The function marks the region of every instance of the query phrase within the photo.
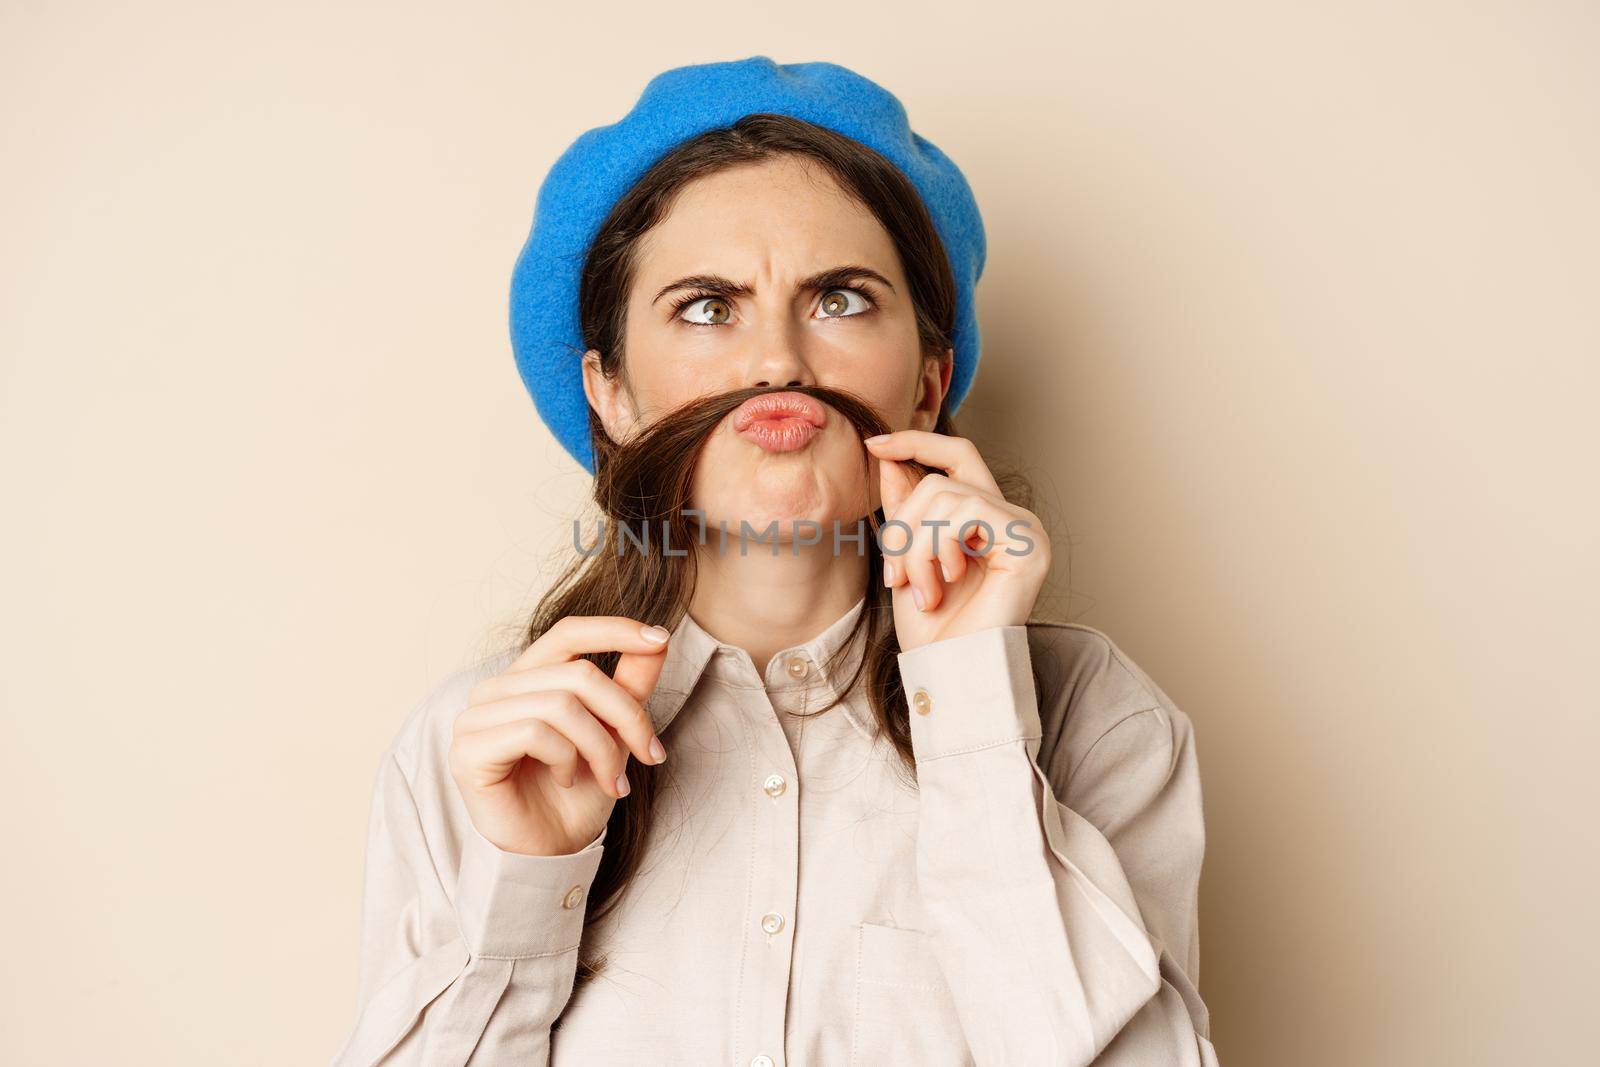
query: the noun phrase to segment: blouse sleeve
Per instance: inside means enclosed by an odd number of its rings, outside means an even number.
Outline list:
[[[569,856],[539,857],[504,852],[482,836],[465,816],[449,776],[430,772],[409,775],[392,748],[379,767],[373,795],[364,874],[356,1024],[333,1061],[334,1067],[419,1066],[448,1067],[479,1064],[548,1063],[550,1028],[571,994],[588,890],[599,864],[604,830],[587,848]]]
[[[1143,706],[1116,710],[1080,755],[1061,742],[1059,728],[1043,753],[1040,708],[1031,669],[1027,626],[994,627],[899,654],[919,783],[918,874],[935,950],[977,1064],[1043,1063],[1104,1067],[1157,1063],[1186,1067],[1217,1067],[1206,1010],[1198,994],[1197,891],[1204,841],[1198,771],[1189,721],[1180,711],[1146,692]],[[1049,719],[1061,722],[1068,693],[1047,694]]]

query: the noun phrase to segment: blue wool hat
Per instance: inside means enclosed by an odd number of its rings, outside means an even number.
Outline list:
[[[618,122],[586,131],[557,159],[539,190],[531,232],[514,266],[510,295],[510,329],[517,366],[540,415],[566,450],[591,474],[594,468],[581,366],[584,345],[579,316],[579,282],[586,251],[612,207],[655,162],[678,144],[704,131],[728,126],[749,113],[778,113],[823,126],[872,148],[895,164],[917,188],[947,251],[957,290],[953,365],[947,403],[953,413],[969,389],[979,361],[980,338],[973,293],[986,259],[985,232],[976,202],[962,171],[937,147],[911,130],[903,105],[887,90],[845,67],[826,62],[778,64],[764,55],[745,59],[677,67],[653,76],[632,109]]]

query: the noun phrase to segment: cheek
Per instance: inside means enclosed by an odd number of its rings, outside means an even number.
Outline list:
[[[865,452],[852,428],[841,417],[802,452],[770,455],[723,428],[713,434],[701,454],[692,485],[690,506],[704,513],[706,524],[714,531],[721,521],[734,533],[744,521],[759,531],[776,519],[785,535],[789,524],[801,519],[819,522],[827,535],[836,520],[843,526],[869,513],[873,505],[868,483]]]
[[[673,327],[637,315],[629,319],[626,358],[628,382],[638,415],[648,420],[707,395],[728,391],[739,386],[734,362],[708,347],[712,340],[693,333],[677,333]]]
[[[835,373],[820,377],[820,384],[857,394],[870,404],[893,430],[909,428],[915,398],[917,377],[911,367],[909,357],[899,356],[892,361],[884,360],[875,372],[871,364],[865,362],[838,369]]]
[[[706,396],[725,392],[738,387],[738,382],[725,379],[716,369],[701,362],[658,355],[654,358],[642,358],[630,365],[630,383],[641,417],[653,418]]]

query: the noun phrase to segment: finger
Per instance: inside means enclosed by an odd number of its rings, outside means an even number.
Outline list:
[[[998,485],[976,446],[968,439],[952,435],[916,430],[901,430],[865,440],[866,447],[879,459],[912,460],[941,469],[957,480],[969,483],[982,490],[1001,495]]]
[[[906,465],[892,460],[879,461],[880,485],[880,498],[886,523],[892,519],[898,520],[898,512],[913,492],[917,481],[917,474]],[[904,572],[898,561],[900,557],[883,552],[883,577],[885,586],[892,588],[904,581]],[[893,547],[898,547],[903,539],[908,539],[911,531],[897,528],[892,528],[883,535]]]
[[[943,583],[938,575],[934,561],[927,554],[907,554],[901,561],[905,584],[918,611],[931,611],[937,608],[942,599]]]
[[[619,798],[624,794],[618,787],[618,779],[626,769],[627,751],[590,711],[578,697],[569,692],[556,692],[545,705],[543,719],[567,738],[590,768],[591,773],[602,790],[612,796]]]
[[[954,489],[940,494],[928,504],[924,521],[944,523],[939,527],[938,556],[948,575],[964,572],[963,563],[970,558],[962,549],[963,545],[971,546],[975,538],[982,540],[983,527],[973,525],[971,521],[989,513],[992,503],[976,494]]]
[[[564,663],[522,671],[505,672],[478,682],[469,694],[469,714],[475,708],[516,694],[558,690],[574,693],[594,716],[615,729],[629,752],[646,764],[660,763],[651,750],[651,743],[656,737],[654,725],[642,703],[590,659],[578,659]],[[658,675],[665,656],[635,657],[650,661],[649,670]]]
[[[892,559],[892,572],[886,572],[885,583],[891,589],[911,580],[914,573],[919,577],[925,573],[921,565],[912,566],[913,561],[923,556],[931,555],[927,537],[929,530],[924,524],[929,501],[954,483],[945,475],[936,472],[923,475],[895,513],[894,519],[905,526],[895,528],[890,536],[906,539],[905,551]],[[919,584],[917,590],[922,606],[928,602],[929,590]]]
[[[641,705],[648,699],[658,683],[666,658],[662,652],[641,652],[622,651],[612,675],[612,680]]]
[[[957,494],[951,499],[942,499],[931,510],[950,522],[948,529],[957,548],[966,543],[968,551],[961,554],[971,562],[971,557],[982,558],[996,571],[1013,570],[1012,562],[1039,549],[1039,543],[1036,539],[1020,540],[1012,526],[1014,521],[1032,522],[1032,513],[1008,504],[1000,505],[982,496],[964,496]]]
[[[578,750],[565,736],[541,719],[529,717],[461,735],[452,742],[451,770],[459,784],[467,787],[486,788],[504,781],[523,758],[531,758],[546,765],[559,783],[569,786],[574,782],[578,757]]]
[[[1015,516],[1013,507],[998,505],[993,501],[981,496],[950,492],[929,507],[927,518],[942,520],[948,524],[940,529],[949,537],[940,539],[938,557],[947,580],[959,581],[976,559],[988,558],[998,547],[1015,542],[1004,533]]]
[[[621,616],[574,616],[558,619],[511,664],[509,670],[520,670],[573,660],[584,654],[615,651],[623,653],[658,654],[666,648],[667,638],[654,639],[651,635],[667,634],[661,627],[649,627],[637,620]]]
[[[1015,508],[1005,498],[989,492],[979,487],[952,477],[939,471],[933,471],[920,477],[909,496],[901,505],[897,516],[909,522],[914,518],[919,518],[925,513],[931,498],[945,492],[953,492],[987,501],[991,504],[1004,508]]]
[[[907,556],[917,562],[906,566],[915,576],[923,610],[934,610],[944,599],[944,584],[960,581],[972,561],[962,547],[976,540],[980,549],[987,544],[990,551],[1000,539],[995,529],[1005,527],[1021,510],[944,476],[935,474],[925,477],[901,511],[916,530],[912,548]]]
[[[944,583],[956,580],[965,569],[956,574],[950,567],[963,565],[953,559],[961,553],[946,514],[957,507],[964,494],[949,490],[940,490],[927,498],[919,499],[906,509],[915,515],[915,534],[910,551],[906,553],[906,572],[915,590],[914,601],[922,611],[932,611],[944,602]]]
[[[903,584],[905,578],[904,561],[912,546],[915,532],[914,526],[897,518],[886,522],[878,531],[878,542],[882,558],[884,585],[891,589]]]
[[[576,744],[580,739],[566,729],[577,714],[592,723],[594,730],[603,733],[606,739],[621,750],[627,746],[617,744],[617,735],[610,731],[577,694],[563,688],[552,688],[530,692],[513,694],[473,705],[457,718],[456,735],[465,735],[528,718],[535,718],[553,725]]]
[[[910,495],[919,479],[918,473],[907,465],[891,459],[879,461],[880,502],[886,519],[897,517],[896,513]]]
[[[542,722],[554,729],[574,747],[578,757],[588,764],[597,783],[610,795],[620,796],[615,784],[626,765],[627,751],[619,742],[617,736],[603,725],[574,693],[564,690],[548,690],[533,693],[521,694],[474,707],[475,718],[465,725],[463,737],[527,720]],[[572,772],[557,779],[569,788],[576,779]]]
[[[933,550],[942,577],[946,583],[957,583],[964,577],[970,560],[961,548],[962,541],[957,530],[961,521],[957,516],[932,516],[945,519],[949,524],[937,529],[933,539]]]

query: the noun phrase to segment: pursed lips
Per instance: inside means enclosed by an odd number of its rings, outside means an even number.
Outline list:
[[[734,411],[733,426],[738,433],[769,452],[795,451],[806,446],[826,424],[826,413],[821,403],[806,394],[791,392],[762,393],[749,399]]]

